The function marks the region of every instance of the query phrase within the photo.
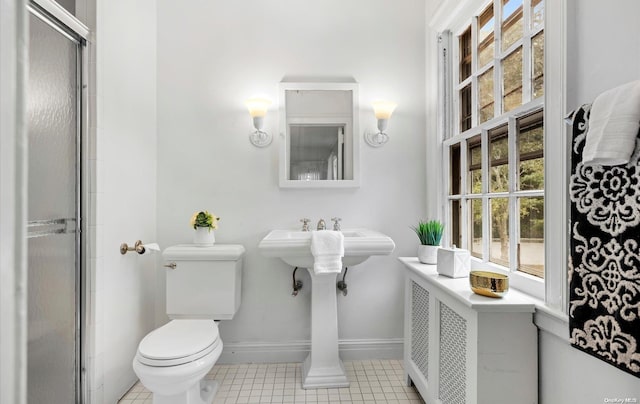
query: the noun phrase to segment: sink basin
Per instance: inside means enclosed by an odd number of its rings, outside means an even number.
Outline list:
[[[310,248],[311,240],[311,233],[297,230],[273,230],[263,238],[259,245],[259,250],[263,256],[280,258],[289,265],[296,267],[312,268],[314,261]],[[344,236],[344,247],[345,255],[342,260],[344,266],[349,267],[360,264],[373,255],[388,255],[395,249],[395,244],[391,238],[379,232],[367,229],[345,229],[341,231]]]

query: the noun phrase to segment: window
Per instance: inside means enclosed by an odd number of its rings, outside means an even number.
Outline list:
[[[445,141],[449,179],[446,208],[450,224],[447,235],[452,244],[461,245],[469,250],[474,257],[488,264],[530,280],[544,278],[545,247],[544,242],[544,131],[543,110],[544,80],[544,0],[494,0],[458,32],[457,51],[458,68],[454,70],[453,91],[459,125],[451,131],[455,134]]]
[[[522,106],[534,100],[541,99],[544,94],[544,0],[493,0],[458,36],[457,47],[458,63],[455,95],[457,107],[458,125],[454,132],[461,133]],[[524,4],[530,5],[525,9]]]

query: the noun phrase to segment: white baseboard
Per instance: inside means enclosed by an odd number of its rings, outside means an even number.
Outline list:
[[[284,341],[282,342],[225,342],[222,354],[217,363],[225,364],[246,363],[268,363],[303,362],[309,353],[311,345],[310,341]],[[403,357],[403,350],[404,338],[392,338],[388,339],[357,339],[339,340],[339,347],[340,357],[344,360],[400,359]]]

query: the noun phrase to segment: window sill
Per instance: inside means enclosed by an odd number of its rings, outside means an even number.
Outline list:
[[[511,311],[531,311],[533,315],[533,322],[539,329],[548,332],[564,341],[568,341],[568,315],[548,306],[543,300],[516,288],[512,288],[503,299],[495,299],[477,295],[472,292],[468,284],[468,278],[451,278],[437,274],[437,265],[429,265],[420,263],[416,257],[399,257],[398,259],[411,271],[427,281],[436,285],[467,306],[479,311],[504,310],[509,305]],[[499,272],[506,273],[505,270],[493,265],[491,269],[495,266]]]
[[[399,257],[398,259],[405,265],[408,270],[412,272],[425,281],[439,289],[463,305],[478,312],[523,312],[534,313],[536,304],[535,299],[517,290],[510,290],[503,298],[492,298],[478,295],[471,291],[469,283],[468,277],[456,278],[452,278],[438,274],[436,265],[421,264],[416,257]]]

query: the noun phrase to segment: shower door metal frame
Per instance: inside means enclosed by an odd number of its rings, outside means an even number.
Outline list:
[[[87,201],[88,179],[85,175],[85,161],[88,127],[87,123],[88,111],[87,95],[88,53],[87,47],[89,34],[89,29],[75,17],[55,2],[48,0],[29,0],[27,8],[30,13],[62,35],[76,44],[76,146],[75,155],[76,175],[75,222],[73,229],[69,229],[68,219],[35,222],[32,224],[46,226],[44,231],[31,233],[33,237],[75,231],[75,337],[74,392],[76,404],[86,402],[86,372],[84,372],[87,355],[86,348],[86,307],[87,279],[84,275],[88,267],[83,247],[86,243],[86,226],[82,219],[87,210]]]

